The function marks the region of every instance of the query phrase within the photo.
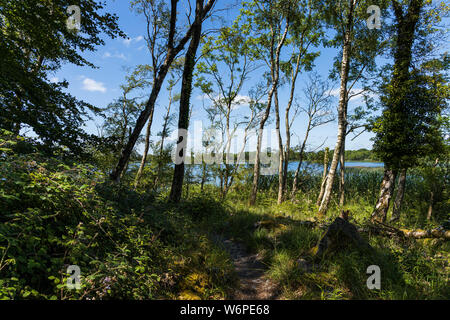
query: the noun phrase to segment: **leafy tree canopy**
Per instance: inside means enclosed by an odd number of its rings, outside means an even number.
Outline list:
[[[85,141],[90,138],[81,128],[89,110],[96,112],[97,109],[65,92],[68,85],[67,81],[52,83],[48,77],[60,68],[63,63],[72,63],[79,66],[95,66],[81,56],[86,51],[94,51],[96,46],[105,44],[100,35],[105,34],[110,37],[125,36],[118,26],[116,16],[106,13],[99,13],[104,9],[105,3],[91,0],[87,1],[49,0],[41,1],[30,0],[15,1],[0,0],[0,57],[0,126],[17,133],[25,126],[33,129],[43,143],[46,150],[50,151],[57,145],[66,147],[75,154],[80,154]],[[76,5],[80,8],[81,18],[80,30],[67,28],[67,20],[71,13],[66,11],[70,5]]]

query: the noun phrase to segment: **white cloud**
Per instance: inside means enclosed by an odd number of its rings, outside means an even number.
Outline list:
[[[107,90],[102,82],[98,82],[92,79],[88,78],[84,78],[83,83],[83,89],[88,91],[95,92],[100,92],[105,93]]]
[[[200,100],[205,100],[203,99],[208,100],[210,100],[207,94],[199,94],[201,95],[197,95],[195,98],[195,99]]]
[[[57,77],[52,77],[49,79],[51,83],[58,83],[59,82],[59,78]]]
[[[238,94],[235,98],[232,104],[232,109],[235,110],[243,106],[247,106],[250,104],[251,100],[251,99],[249,96],[241,95]],[[206,94],[201,94],[196,97],[197,100],[207,100],[211,102],[212,102],[208,95]],[[222,97],[219,96],[215,96],[217,97],[213,98],[214,100],[218,100]]]
[[[134,38],[128,38],[123,40],[123,44],[128,47],[133,43],[137,43],[145,39],[144,38],[144,37],[140,35],[141,36],[138,36]]]
[[[236,109],[242,106],[248,106],[252,100],[251,99],[249,96],[241,95],[237,95],[233,102],[233,109]]]
[[[117,52],[113,54],[109,53],[111,52],[108,52],[108,51],[104,53],[103,57],[104,59],[109,58],[116,58],[121,59],[126,61],[127,59],[127,57],[122,53]]]

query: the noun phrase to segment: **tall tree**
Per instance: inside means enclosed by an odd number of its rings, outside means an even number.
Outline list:
[[[163,8],[164,14],[158,19],[167,22],[161,25],[161,32],[159,33],[158,50],[161,54],[159,61],[158,67],[153,70],[155,76],[152,89],[148,101],[136,122],[136,125],[133,130],[115,168],[112,172],[110,176],[113,181],[119,181],[121,173],[124,169],[127,162],[145,124],[153,111],[155,104],[163,83],[171,65],[181,51],[192,36],[199,23],[203,22],[214,5],[215,0],[208,0],[205,5],[201,2],[202,9],[201,16],[195,16],[195,20],[190,24],[184,34],[180,34],[179,28],[177,26],[178,14],[177,10],[178,0],[171,0],[170,10],[163,3]],[[191,20],[191,14],[188,14],[188,20]]]
[[[138,186],[146,163],[150,146],[151,127],[153,122],[154,107],[151,112],[147,123],[144,144],[144,151],[141,160],[140,165],[135,178],[134,186],[135,190]],[[172,72],[172,77],[169,81],[168,89],[169,93],[169,102],[168,106],[167,111],[169,115],[165,117],[165,132],[167,128],[167,120],[169,120],[170,112],[170,108],[173,100],[172,91],[173,88],[179,80],[179,78],[174,82],[174,75]],[[142,72],[149,73],[153,68],[149,66],[138,66],[135,72],[135,76],[142,76]],[[172,71],[179,69],[181,65],[179,61],[175,61],[171,67]]]
[[[305,1],[298,1],[295,6],[290,8],[293,22],[289,30],[289,38],[287,42],[292,49],[292,53],[290,57],[289,61],[281,64],[281,68],[290,86],[289,91],[289,99],[285,109],[285,142],[283,146],[280,128],[280,113],[278,103],[277,91],[275,101],[276,123],[278,130],[278,137],[280,153],[278,204],[284,201],[287,190],[287,178],[290,148],[291,148],[291,127],[297,113],[295,111],[292,119],[290,113],[294,100],[297,79],[299,74],[303,70],[310,71],[316,58],[321,53],[312,51],[319,43],[322,33],[320,12],[317,7],[319,1],[309,0]]]
[[[146,69],[151,72],[152,83],[156,83],[157,73],[155,72],[161,65],[164,54],[163,47],[161,44],[162,33],[167,29],[167,20],[162,18],[167,16],[167,9],[165,6],[165,1],[151,0],[133,0],[130,5],[130,9],[134,11],[138,14],[142,14],[145,18],[146,22],[146,32],[145,39],[149,53],[151,57],[151,64]],[[150,146],[151,127],[153,122],[154,106],[153,106],[148,117],[145,136],[144,146],[144,150],[139,168],[135,178],[135,188],[137,188],[147,159]]]
[[[273,0],[267,1],[255,0],[250,2],[244,2],[244,7],[239,18],[244,20],[242,27],[242,31],[248,38],[249,45],[251,46],[256,58],[263,60],[268,68],[267,76],[269,89],[267,97],[267,101],[265,109],[260,118],[258,129],[258,133],[253,175],[252,187],[249,202],[253,206],[256,202],[260,172],[261,149],[264,129],[266,123],[269,117],[273,99],[279,83],[280,73],[280,57],[282,48],[285,44],[287,37],[291,20],[290,11],[292,1],[281,1]]]
[[[96,46],[105,44],[100,35],[103,31],[108,37],[126,36],[119,29],[116,16],[108,13],[102,13],[105,5],[98,1],[76,1],[82,14],[80,28],[72,30],[66,26],[69,15],[67,8],[75,2],[50,0],[43,3],[32,0],[14,1],[0,0],[0,127],[10,130],[17,133],[24,127],[31,128],[43,143],[46,150],[50,152],[54,147],[65,146],[75,155],[82,155],[86,140],[90,137],[82,130],[82,124],[89,115],[89,111],[97,112],[101,110],[79,100],[64,91],[69,86],[67,81],[50,81],[51,74],[57,71],[63,63],[70,63],[79,66],[95,66],[83,57],[83,52],[96,50]]]
[[[364,69],[373,65],[376,54],[380,49],[377,29],[369,31],[366,22],[368,16],[367,10],[370,5],[378,5],[383,8],[383,1],[345,0],[347,1],[331,2],[327,2],[326,12],[326,20],[328,24],[336,30],[336,36],[330,43],[336,46],[340,46],[342,50],[342,57],[335,63],[338,67],[340,79],[340,85],[338,109],[338,131],[337,138],[330,167],[328,174],[324,194],[319,209],[319,216],[323,216],[327,212],[332,194],[332,189],[341,153],[344,149],[344,140],[347,130],[347,111],[350,92],[353,86],[359,79]],[[363,63],[360,63],[359,69],[351,64],[360,59],[356,58],[362,58]]]
[[[343,139],[343,142],[341,148],[339,167],[340,174],[339,185],[339,206],[342,210],[345,204],[345,164],[346,158],[345,145],[347,137],[352,133],[356,134],[352,140],[353,140],[366,131],[369,125],[368,124],[369,119],[368,118],[372,113],[361,106],[360,106],[353,110],[353,113],[348,116],[348,120],[346,133]],[[370,102],[366,105],[370,108]],[[366,100],[369,98],[365,95]],[[361,130],[357,133],[356,132],[357,130]],[[353,94],[354,97],[357,94]]]
[[[305,134],[303,141],[300,146],[298,162],[293,181],[291,196],[294,197],[298,190],[300,171],[303,163],[306,147],[311,131],[318,127],[334,121],[335,117],[331,109],[332,96],[329,84],[323,81],[317,73],[313,73],[309,76],[309,80],[305,89],[304,90],[304,95],[306,99],[305,106],[300,108],[307,118],[307,122]]]
[[[327,178],[327,174],[329,162],[329,148],[325,148],[324,152],[323,163],[323,172],[321,182],[321,186],[318,198],[316,202],[316,206],[319,206],[322,198],[325,191],[325,187]]]
[[[209,99],[213,104],[206,110],[217,122],[217,127],[221,128],[224,142],[215,152],[219,153],[220,160],[225,154],[225,165],[218,164],[218,170],[221,171],[221,175],[223,182],[221,186],[222,197],[225,198],[233,181],[233,175],[239,166],[234,163],[234,156],[231,156],[231,152],[232,142],[235,137],[236,131],[246,122],[241,120],[243,116],[241,108],[237,110],[240,105],[250,104],[250,98],[243,95],[243,87],[251,72],[255,70],[254,62],[251,58],[248,45],[244,37],[240,34],[236,25],[230,27],[221,27],[217,37],[209,37],[205,40],[205,44],[202,49],[202,58],[198,66],[198,70],[199,76],[196,84]],[[247,124],[251,125],[253,121],[251,121]],[[211,113],[216,113],[216,117]]]
[[[438,117],[446,103],[446,93],[442,89],[442,76],[434,72],[428,76],[425,69],[414,63],[414,59],[417,54],[422,55],[424,51],[433,49],[433,43],[426,39],[433,40],[429,36],[437,32],[427,22],[433,10],[426,10],[427,2],[422,0],[411,0],[408,5],[398,1],[392,1],[393,10],[395,15],[393,55],[394,63],[390,80],[386,79],[382,87],[381,102],[384,108],[382,115],[375,124],[374,129],[376,133],[374,149],[385,164],[385,171],[383,180],[381,184],[379,198],[370,219],[385,222],[395,185],[395,179],[398,171],[416,164],[420,156],[431,154],[443,148],[442,139]],[[425,66],[429,63],[424,61],[421,65]]]
[[[187,150],[183,146],[186,142],[187,136],[182,133],[187,131],[189,124],[190,99],[192,90],[192,81],[196,60],[196,55],[202,34],[202,27],[203,21],[206,15],[215,3],[215,0],[210,0],[204,5],[203,0],[196,0],[195,19],[192,25],[192,34],[190,43],[185,56],[180,97],[178,129],[178,138],[176,154],[180,156],[182,159],[181,163],[174,164],[175,166],[171,189],[169,197],[169,201],[177,203],[181,200],[182,190],[184,175],[184,160]]]
[[[148,77],[148,66],[142,65],[137,67],[130,75],[126,77],[127,83],[120,86],[122,93],[120,97],[108,105],[105,110],[107,115],[103,126],[103,130],[108,137],[116,137],[115,141],[117,141],[115,158],[116,162],[124,146],[131,130],[134,126],[139,113],[145,103],[139,95],[134,92],[137,90],[144,89],[151,83]]]
[[[171,126],[175,119],[175,114],[171,112],[172,103],[173,104],[179,101],[181,95],[172,93],[173,87],[178,82],[180,78],[175,81],[169,81],[169,100],[168,104],[166,108],[166,112],[163,118],[163,123],[162,130],[158,134],[161,138],[157,147],[160,149],[157,153],[157,173],[154,180],[153,187],[155,190],[157,187],[159,182],[162,180],[164,167],[167,163],[170,158],[170,153],[166,148],[165,141],[169,136],[171,132]]]

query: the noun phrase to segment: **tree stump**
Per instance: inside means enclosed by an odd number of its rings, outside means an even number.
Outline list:
[[[327,254],[339,251],[348,247],[352,247],[361,250],[370,250],[373,248],[359,234],[355,225],[351,224],[348,220],[348,211],[342,211],[340,216],[335,219],[313,249],[312,253],[314,258],[321,258]]]

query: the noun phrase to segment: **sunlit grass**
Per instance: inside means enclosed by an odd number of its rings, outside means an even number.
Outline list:
[[[279,284],[284,299],[448,299],[450,295],[448,283],[449,259],[449,246],[447,242],[438,240],[413,240],[405,242],[386,237],[372,236],[367,238],[376,251],[371,256],[350,249],[325,258],[319,264],[318,269],[311,272],[303,272],[297,265],[298,258],[309,260],[311,249],[317,242],[324,231],[296,224],[296,221],[313,220],[317,215],[316,199],[318,191],[317,186],[308,191],[300,190],[294,201],[288,200],[279,205],[276,204],[276,179],[271,179],[264,187],[272,190],[261,190],[258,196],[257,206],[249,207],[247,201],[248,192],[231,190],[223,205],[227,208],[225,216],[217,215],[213,217],[205,218],[212,232],[219,230],[236,241],[244,243],[250,251],[259,253],[267,267],[267,275]],[[359,172],[355,169],[349,171],[346,183],[347,198],[345,208],[351,212],[350,221],[357,224],[363,223],[370,217],[377,195],[382,172],[378,170],[363,170]],[[411,195],[406,196],[402,222],[409,227],[423,227],[427,225],[423,218],[411,218],[421,207],[415,207],[415,203],[426,197],[426,191],[418,180],[412,180],[410,188],[417,188]],[[372,264],[380,266],[382,274],[382,290],[369,290],[366,285],[368,276],[367,267]],[[334,201],[327,216],[330,221],[339,214],[340,209]]]

